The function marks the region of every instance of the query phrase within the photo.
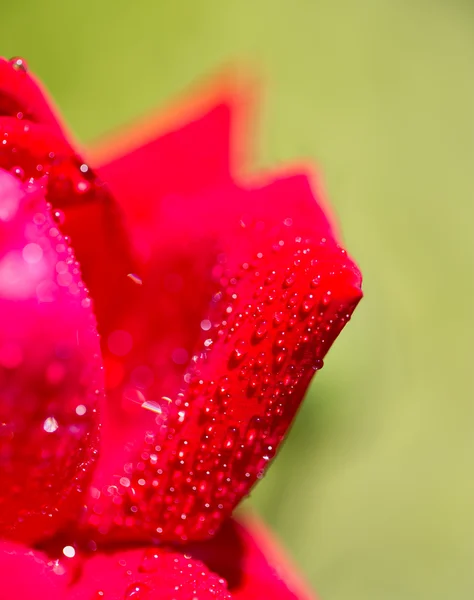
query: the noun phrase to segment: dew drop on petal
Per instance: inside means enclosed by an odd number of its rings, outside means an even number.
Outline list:
[[[74,547],[69,545],[65,546],[64,546],[62,550],[63,555],[68,558],[72,558],[75,556],[76,552]]]
[[[65,220],[65,215],[63,211],[58,209],[53,211],[53,219],[55,223],[60,225],[64,224]]]
[[[206,319],[202,321],[201,322],[201,329],[204,331],[208,331],[211,327],[212,325],[210,320]]]
[[[58,430],[59,425],[56,419],[52,416],[51,416],[47,418],[46,418],[43,424],[43,428],[45,432],[49,433],[53,433]]]
[[[127,276],[132,282],[138,285],[142,285],[143,283],[142,279],[137,275],[132,273],[129,273]]]
[[[28,67],[26,62],[23,58],[19,57],[12,57],[9,62],[12,66],[14,70],[24,72],[26,73],[28,71]]]
[[[22,180],[25,174],[23,169],[19,166],[15,166],[11,168],[10,171],[13,175]]]
[[[137,582],[128,586],[125,592],[124,596],[124,600],[132,599],[135,600],[142,600],[148,595],[151,590],[149,586],[142,582]]]

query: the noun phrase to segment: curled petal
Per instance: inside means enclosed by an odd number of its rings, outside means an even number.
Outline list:
[[[90,477],[97,453],[98,435],[97,402],[102,392],[102,378],[99,342],[90,300],[85,292],[75,257],[60,233],[47,206],[40,186],[26,186],[10,174],[0,170],[0,474],[0,531],[5,536],[31,541],[52,533],[81,506],[81,498]]]
[[[322,367],[324,357],[361,298],[359,270],[334,240],[327,218],[314,200],[308,180],[300,175],[254,189],[229,188],[190,200],[182,197],[166,198],[154,223],[157,238],[142,283],[120,327],[109,340],[109,347],[122,371],[115,389],[109,389],[110,428],[105,434],[103,461],[92,491],[90,522],[106,535],[117,526],[137,525],[160,539],[179,541],[211,537],[266,469],[290,425],[313,375]],[[164,285],[169,280],[181,282],[179,297]],[[192,359],[184,366],[179,353]],[[126,447],[119,440],[130,440]]]

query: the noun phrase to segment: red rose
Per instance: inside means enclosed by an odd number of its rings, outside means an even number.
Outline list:
[[[323,366],[323,358],[361,298],[359,270],[338,243],[329,220],[306,175],[281,173],[263,177],[242,177],[242,157],[234,143],[235,115],[246,98],[226,83],[179,112],[180,119],[164,128],[152,120],[85,157],[78,154],[22,59],[0,60],[0,371],[1,453],[0,532],[3,538],[0,556],[8,597],[71,598],[308,598],[265,541],[257,525],[238,524],[230,518],[234,508],[264,473],[290,425],[313,375]]]

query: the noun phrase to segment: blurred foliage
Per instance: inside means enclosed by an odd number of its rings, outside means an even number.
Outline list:
[[[324,600],[469,600],[474,597],[474,483],[474,416],[471,341],[473,332],[474,106],[474,4],[469,0],[211,0],[189,1],[117,0],[22,0],[3,4],[0,25],[0,54],[24,56],[48,86],[80,139],[89,140],[155,105],[163,105],[188,85],[234,58],[245,59],[265,74],[267,91],[258,143],[262,166],[300,157],[315,159],[322,168],[331,200],[339,216],[347,245],[364,271],[366,297],[328,358],[275,465],[254,494],[254,502],[277,531]]]

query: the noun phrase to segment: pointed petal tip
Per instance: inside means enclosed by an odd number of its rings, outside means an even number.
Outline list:
[[[125,126],[117,133],[106,135],[88,149],[87,154],[91,163],[100,167],[108,164],[172,132],[177,131],[196,121],[204,119],[206,115],[214,116],[208,123],[220,121],[221,135],[225,137],[228,145],[232,144],[232,162],[237,169],[249,159],[248,135],[258,92],[257,78],[243,67],[232,64],[197,84],[191,84],[186,92],[182,93],[181,98],[166,108],[152,111],[130,124]]]
[[[27,119],[38,124],[47,125],[54,133],[62,138],[70,137],[65,135],[65,126],[54,104],[41,83],[29,71],[25,60],[18,57],[7,59],[0,56],[0,116],[18,116],[21,112],[21,119]]]

